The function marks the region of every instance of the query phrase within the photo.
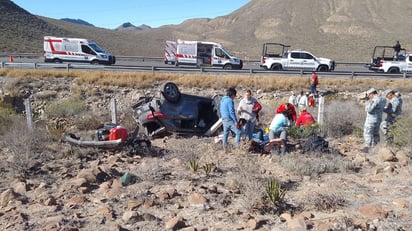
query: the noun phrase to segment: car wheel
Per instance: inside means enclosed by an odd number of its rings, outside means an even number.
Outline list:
[[[95,65],[99,64],[99,61],[98,60],[95,60],[91,61],[92,66],[93,65]]]
[[[226,64],[223,66],[223,69],[228,70],[234,69],[233,68],[231,64]]]
[[[54,61],[52,62],[57,63],[62,63],[62,61],[60,59],[56,58],[52,60]]]
[[[161,88],[161,92],[165,99],[170,102],[175,102],[179,101],[181,95],[179,90],[176,84],[171,82],[167,82],[163,84]]]
[[[329,70],[327,66],[321,65],[323,66],[319,66],[317,70],[319,72],[327,72]]]
[[[274,71],[278,71],[282,70],[282,66],[279,64],[276,64],[272,65],[270,70]]]
[[[395,67],[393,67],[389,69],[388,72],[389,73],[399,73],[399,69]]]

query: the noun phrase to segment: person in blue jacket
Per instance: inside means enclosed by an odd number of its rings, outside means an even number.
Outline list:
[[[225,96],[221,99],[220,106],[220,113],[223,125],[223,147],[226,153],[228,153],[228,147],[227,143],[229,134],[232,131],[235,135],[235,147],[238,148],[240,144],[241,131],[239,128],[238,122],[235,111],[234,102],[234,97],[235,99],[237,93],[235,88],[228,88]]]

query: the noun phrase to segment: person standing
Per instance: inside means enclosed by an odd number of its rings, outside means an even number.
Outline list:
[[[254,111],[254,106],[257,101],[252,95],[251,90],[247,90],[245,94],[243,99],[240,101],[237,110],[238,115],[239,113],[239,118],[244,119],[246,120],[246,124],[244,126],[243,131],[242,133],[249,139],[247,140],[251,140],[253,135],[254,130],[257,120],[257,115]]]
[[[310,93],[304,94],[303,92],[302,90],[301,95],[298,102],[299,111],[300,111],[304,108],[307,108],[308,106],[308,99],[307,95]]]
[[[366,153],[371,149],[372,143],[376,144],[380,142],[379,128],[382,121],[382,115],[386,102],[386,100],[377,94],[377,92],[374,88],[370,88],[366,93],[369,100],[366,103],[365,110],[367,114],[364,125],[364,133],[365,147],[361,150]]]
[[[394,44],[393,48],[395,52],[395,59],[396,61],[399,60],[399,55],[401,50],[401,46],[399,41],[397,41],[395,45]]]
[[[231,131],[236,134],[235,135],[235,147],[237,148],[239,147],[240,141],[241,132],[239,128],[235,111],[234,106],[234,99],[236,96],[237,92],[235,88],[228,88],[226,94],[226,96],[222,97],[220,104],[220,111],[223,127],[223,139],[222,141],[225,152],[228,153],[228,149],[227,144],[229,134]]]
[[[397,115],[398,117],[401,113],[401,105],[398,97],[395,96],[395,92],[390,89],[386,89],[388,90],[384,91],[383,96],[386,97],[386,98],[388,102],[383,111],[387,115],[385,120],[380,124],[380,128],[383,133],[385,136],[385,138],[390,139],[390,137],[388,137],[388,126],[393,124],[395,122]]]
[[[317,92],[316,87],[317,89],[318,81],[318,77],[316,72],[314,70],[312,73],[311,79],[310,90],[313,95],[315,95]]]
[[[289,103],[295,105],[293,106],[297,107],[297,103],[298,104],[296,95],[293,90],[292,92],[291,90],[291,94],[288,101]]]

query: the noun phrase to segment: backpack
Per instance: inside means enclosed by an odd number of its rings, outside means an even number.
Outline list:
[[[325,139],[320,136],[316,135],[311,135],[307,140],[302,147],[302,151],[305,153],[328,153],[330,152],[329,148],[328,143]]]

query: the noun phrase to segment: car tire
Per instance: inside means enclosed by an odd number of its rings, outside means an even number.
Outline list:
[[[225,64],[223,67],[223,69],[228,70],[232,70],[233,68],[231,64]]]
[[[62,60],[61,60],[57,58],[55,58],[54,60],[53,58],[53,63],[62,63]]]
[[[388,73],[392,73],[393,74],[399,73],[399,69],[395,67],[391,67],[390,69],[389,67]]]
[[[317,70],[319,72],[328,72],[329,70],[329,68],[327,66],[323,65],[321,66],[319,66]]]
[[[97,65],[101,63],[97,60],[95,60],[91,61],[92,66],[93,65]]]
[[[179,101],[181,94],[176,84],[172,82],[165,82],[161,87],[161,92],[164,98],[168,101],[174,103]]]
[[[270,69],[270,70],[275,71],[281,71],[282,70],[282,66],[279,64],[273,64]]]

